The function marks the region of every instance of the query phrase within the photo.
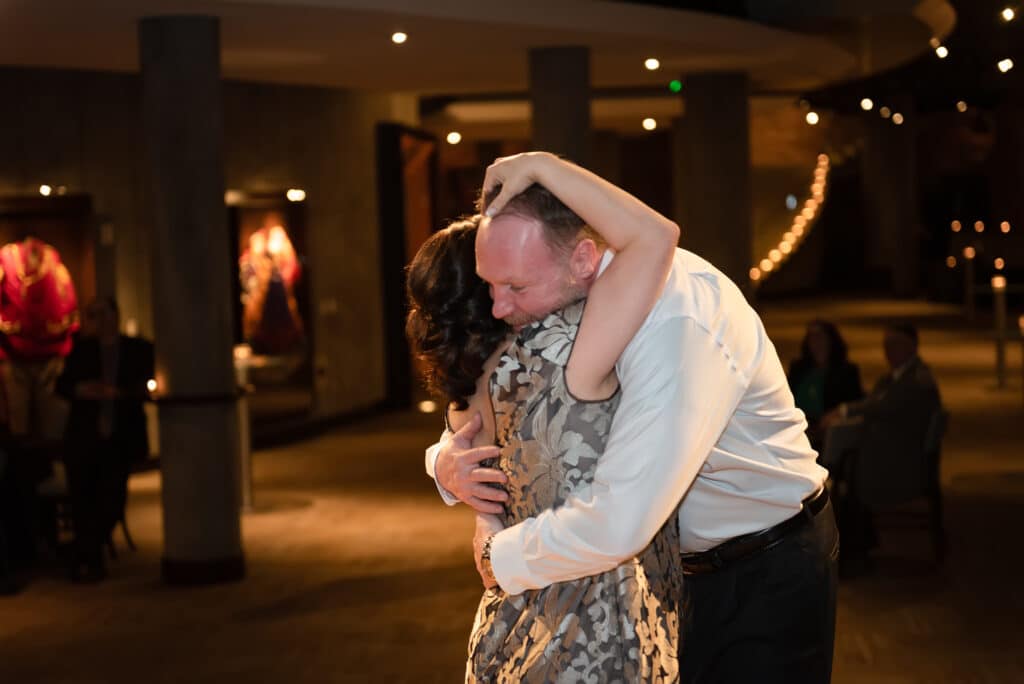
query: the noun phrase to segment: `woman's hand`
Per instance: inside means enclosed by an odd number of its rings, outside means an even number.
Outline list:
[[[527,189],[532,184],[540,181],[541,167],[559,159],[547,152],[527,152],[511,156],[498,158],[486,170],[483,186],[483,195],[484,199],[496,186],[501,185],[500,193],[488,203],[484,212],[489,218],[499,213],[508,201]]]
[[[476,525],[473,542],[475,564],[486,590],[497,586],[497,582],[491,574],[484,569],[481,557],[485,541],[504,529],[504,523],[495,515],[477,513],[476,518]]]

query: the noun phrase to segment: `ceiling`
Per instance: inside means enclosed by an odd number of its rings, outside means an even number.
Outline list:
[[[708,13],[596,0],[520,0],[516,2],[449,0],[197,0],[0,0],[0,64],[128,72],[138,71],[137,22],[141,17],[168,14],[207,14],[221,17],[222,69],[227,78],[265,82],[408,92],[423,95],[526,91],[527,54],[530,47],[584,45],[590,48],[593,86],[658,86],[687,71],[740,70],[749,72],[756,90],[804,90],[890,66],[927,48],[927,36],[937,30],[911,11],[887,15],[881,25],[891,34],[886,42],[901,49],[880,53],[866,66],[860,39],[849,41],[848,19],[826,23],[819,17],[794,30]],[[663,65],[657,73],[644,70],[642,60],[655,55]],[[404,46],[391,44],[390,35],[398,29],[410,35]],[[897,6],[915,5],[905,0],[893,0]],[[916,5],[933,4],[941,0],[926,0]]]
[[[0,0],[0,65],[138,72],[137,23],[142,17],[201,13],[221,18],[222,72],[226,78],[248,81],[409,93],[443,105],[424,112],[423,126],[440,134],[457,128],[466,139],[524,138],[529,136],[527,57],[530,48],[553,46],[588,46],[591,54],[592,122],[595,128],[642,136],[641,120],[653,116],[661,128],[683,113],[685,96],[671,96],[666,87],[669,80],[691,72],[737,70],[750,73],[752,91],[771,96],[770,110],[790,110],[799,93],[893,68],[926,52],[931,35],[946,36],[953,28],[956,15],[945,0],[747,0],[748,16],[734,16],[633,2],[593,0],[199,0]],[[389,36],[399,30],[409,34],[405,45],[393,45]],[[662,63],[657,71],[647,71],[642,63],[651,56]]]

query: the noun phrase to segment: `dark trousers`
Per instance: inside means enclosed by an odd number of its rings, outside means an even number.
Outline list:
[[[71,503],[75,542],[75,560],[79,563],[102,566],[102,546],[109,538],[124,509],[129,468],[127,462],[111,440],[87,440],[74,444],[69,443],[65,458]]]
[[[810,521],[767,551],[706,574],[687,575],[684,580],[685,616],[681,623],[680,680],[684,683],[820,684],[830,682],[834,639],[839,539],[831,502]]]

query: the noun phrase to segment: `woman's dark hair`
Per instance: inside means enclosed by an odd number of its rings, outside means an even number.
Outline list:
[[[476,273],[475,254],[475,239],[481,216],[475,216],[457,221],[430,237],[419,250],[406,271],[406,290],[410,308],[406,323],[406,334],[416,357],[422,362],[422,370],[427,389],[461,409],[466,408],[487,360],[510,330],[505,322],[494,318],[491,313],[492,302],[487,285]]]
[[[804,337],[801,346],[801,354],[800,361],[810,366],[814,365],[813,356],[810,349],[809,338],[809,331],[812,326],[817,326],[824,332],[828,340],[829,347],[828,366],[833,367],[844,365],[848,360],[848,347],[836,325],[823,319],[814,319],[807,324],[808,332]]]

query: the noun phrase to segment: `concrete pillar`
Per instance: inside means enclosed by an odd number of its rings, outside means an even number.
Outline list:
[[[224,195],[222,87],[219,64],[219,21],[211,16],[142,18],[139,28],[143,99],[143,123],[153,220],[152,238],[153,305],[160,404],[160,444],[164,538],[163,575],[165,582],[199,584],[240,579],[244,574],[239,507],[237,411],[232,351],[233,342],[229,252]]]
[[[888,274],[892,293],[900,297],[916,296],[920,285],[921,220],[919,215],[916,170],[916,143],[917,117],[911,97],[888,98],[884,104],[890,108],[894,116],[900,114],[904,123],[896,125],[892,118],[867,117],[862,171],[865,200],[865,254],[868,270]]]
[[[589,49],[585,47],[532,48],[529,54],[529,87],[532,110],[532,149],[544,150],[561,155],[583,166],[587,166],[590,161],[589,137],[590,133],[590,80]]]
[[[622,144],[618,133],[613,131],[595,131],[591,137],[590,156],[590,170],[613,184],[622,185],[623,181],[622,174]]]
[[[673,170],[675,215],[682,231],[681,244],[711,262],[745,291],[749,292],[749,270],[753,262],[753,232],[748,90],[750,78],[744,73],[709,73],[690,76],[684,79],[685,115],[677,123],[673,134],[674,156]]]

